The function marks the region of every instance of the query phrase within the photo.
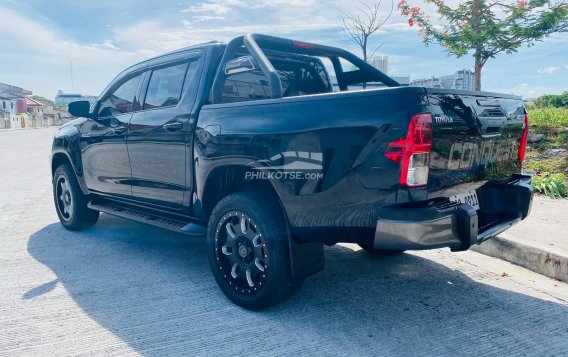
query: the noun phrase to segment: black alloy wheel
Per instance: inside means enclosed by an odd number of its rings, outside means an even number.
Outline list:
[[[223,198],[217,205],[210,216],[207,236],[210,267],[217,283],[225,295],[236,304],[250,310],[259,310],[276,304],[288,298],[296,292],[302,281],[293,277],[291,269],[289,250],[289,238],[284,215],[276,197],[266,192],[239,192]]]
[[[226,214],[220,221],[217,227],[215,238],[215,250],[216,258],[219,266],[223,272],[223,276],[230,286],[244,294],[254,294],[262,288],[268,273],[269,260],[268,251],[265,246],[263,235],[259,228],[247,214],[239,211],[234,211]]]
[[[67,222],[71,221],[74,208],[74,203],[72,198],[71,189],[70,185],[67,178],[63,175],[60,175],[57,179],[54,189],[55,189],[55,198],[58,212],[63,220]]]
[[[83,193],[74,172],[73,168],[68,164],[62,164],[55,171],[53,179],[53,196],[57,214],[62,225],[69,230],[80,230],[90,227],[96,223],[99,216],[99,212],[88,208],[89,197]]]

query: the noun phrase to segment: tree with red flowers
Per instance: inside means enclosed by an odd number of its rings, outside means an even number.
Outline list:
[[[436,23],[420,8],[409,4],[407,0],[401,0],[398,5],[400,12],[407,17],[409,26],[417,26],[425,44],[436,42],[445,47],[448,52],[460,57],[472,52],[474,58],[475,90],[481,90],[481,71],[488,60],[503,52],[509,54],[517,51],[521,46],[526,45],[530,46],[553,33],[568,31],[568,8],[566,1],[544,0],[519,0],[515,1],[481,0],[472,0],[464,1],[456,6],[447,5],[443,0],[426,0],[427,3],[436,6],[436,11],[440,18],[441,23]]]

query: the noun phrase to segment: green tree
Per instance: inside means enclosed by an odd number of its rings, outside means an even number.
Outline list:
[[[562,94],[558,95],[544,95],[537,98],[534,102],[534,107],[541,108],[550,107],[554,107],[558,108],[563,107],[568,107],[568,90]]]
[[[442,23],[434,23],[429,16],[420,8],[409,4],[407,0],[400,0],[398,8],[404,16],[408,17],[409,26],[417,26],[425,44],[435,42],[445,47],[448,52],[460,57],[472,52],[474,58],[475,90],[481,90],[481,71],[488,60],[503,52],[509,54],[515,52],[523,45],[531,46],[536,42],[555,32],[568,32],[568,8],[566,1],[536,0],[501,1],[495,0],[472,0],[464,1],[455,6],[447,5],[444,0],[426,0],[427,3],[434,5]]]
[[[47,99],[41,96],[37,95],[32,95],[31,98],[38,101],[44,103],[42,104],[46,104],[53,105],[53,101]]]

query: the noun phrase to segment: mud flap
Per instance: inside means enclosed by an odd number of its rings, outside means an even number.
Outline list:
[[[297,279],[302,279],[312,275],[324,269],[325,264],[323,243],[297,243],[294,239],[290,239],[290,253],[292,272],[293,276]]]
[[[478,216],[476,210],[472,207],[468,205],[460,205],[456,212],[457,214],[457,234],[462,244],[458,247],[451,247],[452,252],[466,251],[473,245],[477,244],[478,228],[479,230]]]

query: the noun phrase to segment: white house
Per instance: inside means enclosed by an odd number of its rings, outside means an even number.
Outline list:
[[[6,93],[0,93],[0,128],[21,128],[22,124],[20,118],[17,114],[17,97],[13,95]]]

